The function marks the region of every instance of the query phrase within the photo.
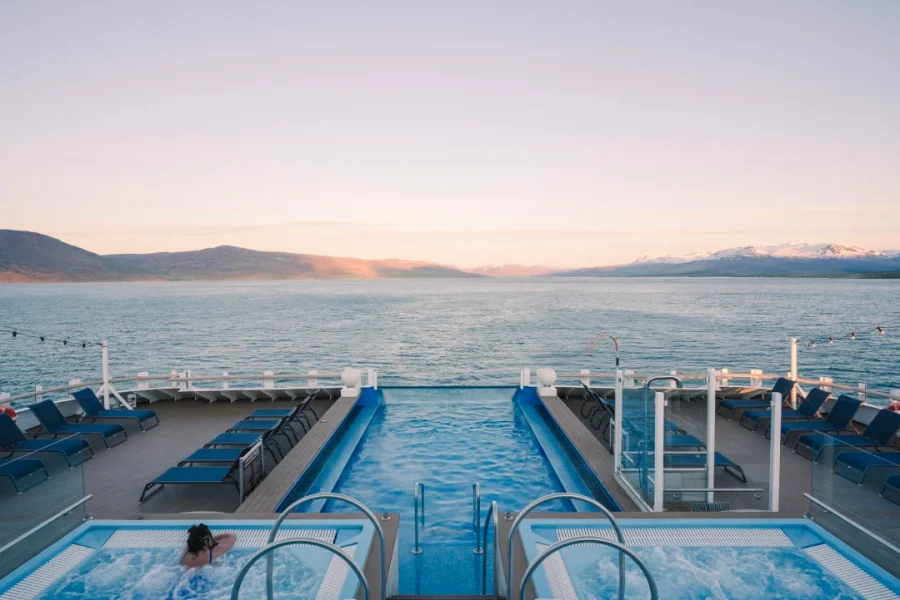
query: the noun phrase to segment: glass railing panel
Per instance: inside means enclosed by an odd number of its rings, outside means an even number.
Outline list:
[[[623,424],[622,437],[622,473],[632,488],[651,507],[654,501],[655,464],[655,424],[653,396],[647,389],[643,388],[627,388],[623,390],[623,406],[621,407]]]
[[[0,532],[0,546],[5,547],[0,553],[0,577],[3,577],[84,522],[86,514],[85,504],[78,504],[85,496],[84,476],[81,460],[91,455],[87,450],[80,456],[76,454],[67,457],[63,450],[79,444],[84,440],[79,436],[67,436],[55,439],[48,437],[37,438],[50,444],[41,451],[14,454],[0,462]]]
[[[810,495],[834,510],[829,510],[811,502],[810,517],[853,547],[895,574],[900,574],[900,554],[889,546],[900,547],[900,453],[895,450],[852,446],[839,436],[816,434],[806,439],[813,444],[812,448],[804,451],[813,457]],[[873,537],[870,533],[881,539],[884,543]]]

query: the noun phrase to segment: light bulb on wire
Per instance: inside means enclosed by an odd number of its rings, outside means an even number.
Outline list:
[[[856,340],[856,332],[851,332],[850,337],[851,340]]]

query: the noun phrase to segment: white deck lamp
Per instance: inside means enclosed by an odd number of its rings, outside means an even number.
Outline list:
[[[551,368],[541,368],[537,370],[538,392],[540,396],[544,396],[553,397],[557,396],[557,389],[553,386],[557,380],[557,374],[555,370]]]
[[[341,397],[358,397],[360,394],[360,389],[362,377],[362,373],[360,369],[347,367],[343,370],[341,376],[341,380],[344,386],[341,391]]]

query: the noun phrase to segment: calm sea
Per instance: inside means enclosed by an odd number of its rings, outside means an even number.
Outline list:
[[[284,372],[335,370],[349,365],[378,368],[381,384],[516,384],[521,367],[551,366],[563,371],[584,368],[611,370],[614,362],[610,344],[602,340],[594,356],[585,356],[586,341],[595,334],[612,333],[620,339],[622,367],[645,371],[691,370],[718,367],[786,372],[789,367],[789,337],[818,340],[818,346],[800,351],[800,373],[809,376],[828,375],[843,383],[869,382],[870,387],[885,390],[900,387],[900,281],[774,279],[547,279],[511,280],[404,280],[301,282],[201,282],[14,285],[0,286],[0,323],[74,340],[69,346],[2,334],[0,345],[0,391],[20,393],[39,383],[48,388],[76,377],[86,380],[100,376],[100,348],[81,349],[79,341],[109,339],[112,374],[117,376],[191,369],[197,374]],[[829,345],[826,338],[871,328],[887,324],[887,335],[868,333]]]

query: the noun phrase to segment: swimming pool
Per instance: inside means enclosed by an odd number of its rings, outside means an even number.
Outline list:
[[[645,563],[655,578],[661,599],[672,600],[696,599],[779,598],[803,600],[856,600],[864,598],[886,600],[900,598],[900,582],[810,521],[756,519],[676,520],[620,519],[627,543]],[[608,599],[617,596],[618,564],[616,551],[607,547],[574,545],[550,557],[534,574],[533,581],[538,597],[572,600]],[[520,530],[528,561],[534,560],[540,552],[559,540],[585,535],[614,539],[609,524],[595,519],[525,519]],[[637,566],[629,558],[626,562],[626,598],[649,598],[648,584]],[[515,581],[512,588],[518,591],[520,582]]]
[[[253,553],[263,546],[272,524],[264,521],[208,521],[214,533],[233,533],[238,537],[235,547],[209,566],[188,570],[180,565],[187,528],[197,521],[161,521],[147,522],[98,520],[86,523],[0,581],[0,599],[34,598],[40,600],[62,599],[123,600],[227,600],[238,572]],[[358,583],[340,561],[323,549],[295,546],[277,550],[274,555],[274,580],[277,597],[298,600],[354,598]],[[284,523],[277,539],[311,537],[335,543],[353,557],[358,564],[365,564],[373,533],[372,525],[367,521],[315,520]],[[241,598],[265,598],[265,559],[251,568],[241,587]]]
[[[564,448],[535,404],[514,397],[515,388],[384,388],[383,401],[374,411],[346,464],[335,460],[316,477],[335,481],[332,490],[354,497],[374,510],[401,513],[399,536],[399,593],[404,594],[470,594],[481,592],[481,555],[474,553],[473,483],[480,483],[482,511],[478,518],[482,524],[491,501],[497,501],[502,510],[517,510],[544,494],[562,491],[604,495],[607,491],[596,479],[585,482],[585,471],[574,468],[570,448]],[[419,535],[423,552],[414,555],[414,523],[413,490],[416,481],[425,484],[425,520]],[[352,424],[338,435],[348,444],[356,442]],[[329,503],[324,510],[354,512],[353,507]],[[575,510],[569,502],[548,505],[547,510]],[[345,449],[327,450],[332,457],[347,453]]]

